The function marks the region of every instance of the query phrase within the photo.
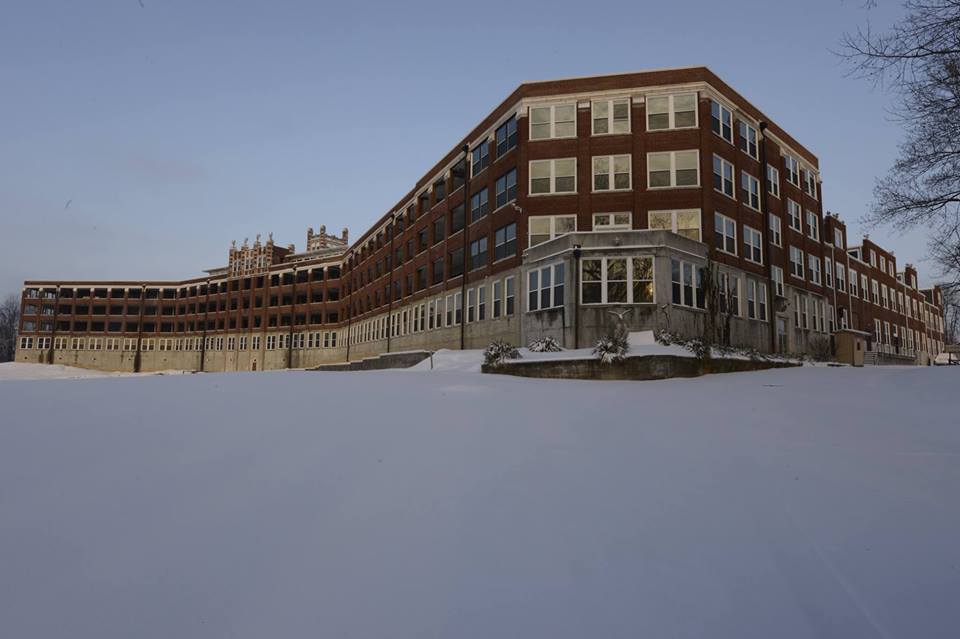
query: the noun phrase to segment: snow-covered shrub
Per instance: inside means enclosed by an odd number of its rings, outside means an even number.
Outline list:
[[[622,361],[625,357],[629,349],[628,339],[626,333],[619,331],[613,334],[602,336],[597,342],[593,350],[593,354],[605,363],[610,363]]]
[[[549,336],[540,338],[529,344],[528,349],[532,352],[559,352],[563,350],[555,338]]]
[[[484,365],[495,366],[500,364],[504,361],[510,359],[520,359],[520,355],[517,348],[508,343],[501,340],[493,341],[485,350],[484,355]]]
[[[814,361],[820,362],[831,361],[833,358],[832,345],[829,337],[814,335],[810,337],[808,344],[808,350],[810,358]]]

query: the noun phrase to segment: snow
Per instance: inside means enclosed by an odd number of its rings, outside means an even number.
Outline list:
[[[185,371],[178,370],[144,373],[105,372],[54,364],[50,365],[17,362],[0,363],[0,381],[17,380],[64,379],[72,379],[150,375],[184,374]]]
[[[0,636],[56,639],[257,637],[658,638],[953,638],[960,623],[960,426],[959,367],[796,368],[650,382],[594,382],[530,379],[456,371],[475,367],[464,353],[437,357],[447,367],[441,375],[415,371],[243,373],[4,382],[0,392]]]

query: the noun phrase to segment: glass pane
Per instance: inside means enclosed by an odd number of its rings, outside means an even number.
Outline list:
[[[573,177],[558,177],[556,181],[556,192],[574,192],[575,181]]]
[[[649,184],[650,187],[662,187],[671,186],[670,175],[670,171],[657,171],[650,173]]]
[[[627,280],[626,263],[626,259],[609,259],[607,265],[607,280]]]
[[[550,120],[550,107],[538,107],[536,108],[531,108],[531,122],[534,124],[542,124],[546,123],[549,124]]]
[[[626,99],[622,101],[618,101],[614,103],[614,119],[619,120],[626,120],[629,116],[629,103]]]
[[[635,281],[633,285],[633,303],[651,303],[653,300],[653,282],[643,282]]]
[[[550,127],[549,122],[545,124],[532,124],[531,131],[531,139],[545,139],[550,137]]]
[[[687,94],[685,95],[680,95],[674,96],[674,109],[676,113],[687,111],[693,112],[695,110],[696,100],[696,94]]]
[[[672,230],[672,214],[669,212],[648,212],[648,229]]]
[[[602,157],[597,157],[593,158],[593,171],[594,175],[603,174],[607,173],[609,170],[609,158],[604,156]]]
[[[654,97],[648,98],[646,102],[647,106],[647,111],[650,116],[658,114],[666,114],[668,110],[669,97],[665,96],[658,97]]]
[[[587,282],[593,281],[600,282],[602,271],[601,260],[595,259],[584,259],[582,262],[582,281]]]
[[[594,175],[594,190],[609,190],[610,186],[609,181],[609,176],[606,174],[599,175]]]
[[[601,285],[599,282],[585,283],[582,286],[582,303],[586,304],[599,303],[601,302]]]
[[[596,134],[604,134],[609,132],[608,127],[608,120],[605,118],[601,119],[593,119],[593,132]]]
[[[625,155],[621,156],[614,156],[613,160],[614,170],[615,173],[628,173],[630,169],[630,156]]]
[[[607,289],[607,303],[626,303],[627,299],[627,282],[608,282]]]
[[[609,113],[609,103],[605,101],[598,102],[593,102],[593,116],[596,120],[601,118],[606,119]]]
[[[555,171],[557,176],[573,176],[575,172],[575,165],[576,163],[575,159],[570,158],[568,159],[555,160]]]
[[[539,179],[533,179],[531,183],[531,193],[550,193],[550,182],[549,178],[541,178]]]
[[[614,189],[630,189],[630,178],[629,173],[617,173],[614,177]]]
[[[555,233],[558,234],[573,232],[575,229],[576,218],[573,216],[555,217]]]
[[[555,107],[555,117],[558,124],[562,122],[573,121],[575,110],[574,105],[563,105]]]
[[[633,277],[634,281],[645,280],[651,280],[653,277],[653,262],[652,258],[633,258]]]
[[[678,170],[696,169],[698,155],[696,151],[685,151],[676,153],[676,166]]]
[[[574,136],[575,131],[574,122],[557,122],[555,129],[556,137],[570,137]]]
[[[631,218],[630,214],[626,213],[619,214],[615,214],[614,219],[614,224],[621,226],[630,226],[631,222]]]
[[[536,178],[549,178],[550,174],[550,166],[549,162],[538,161],[534,162],[531,162],[530,167],[531,173],[531,177]]]
[[[652,114],[648,116],[648,130],[657,130],[669,128],[669,115],[665,113],[663,114]]]
[[[648,167],[651,172],[660,171],[669,171],[670,167],[670,155],[666,153],[656,153],[648,155]]]
[[[531,235],[540,234],[545,234],[549,235],[550,231],[550,217],[531,217],[529,220],[529,227]]]

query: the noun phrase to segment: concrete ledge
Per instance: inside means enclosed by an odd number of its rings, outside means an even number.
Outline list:
[[[696,377],[706,374],[752,371],[800,366],[793,362],[740,359],[723,359],[715,358],[705,361],[694,358],[669,355],[649,355],[628,358],[618,363],[605,364],[596,359],[512,361],[498,366],[482,365],[482,372],[537,378],[595,380],[651,380],[681,377]]]
[[[408,351],[397,353],[390,353],[355,361],[335,364],[322,365],[309,369],[315,371],[342,372],[347,371],[365,371],[409,368],[421,362],[430,356],[430,351]]]

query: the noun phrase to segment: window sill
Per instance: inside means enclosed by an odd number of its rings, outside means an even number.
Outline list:
[[[700,128],[698,123],[692,126],[652,129],[646,128],[645,131],[647,133],[661,133],[681,131],[687,131],[696,130]]]
[[[650,191],[677,190],[687,190],[700,189],[701,185],[699,183],[695,185],[676,185],[657,187],[652,187],[648,186],[645,190]]]
[[[579,191],[575,190],[573,191],[561,192],[539,193],[528,193],[527,197],[533,198],[555,196],[564,196],[577,195]]]
[[[632,187],[628,188],[618,189],[613,189],[597,190],[595,189],[590,191],[591,194],[622,193],[628,193],[633,191]]]

